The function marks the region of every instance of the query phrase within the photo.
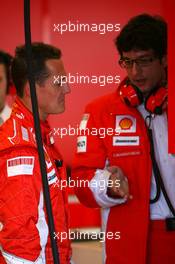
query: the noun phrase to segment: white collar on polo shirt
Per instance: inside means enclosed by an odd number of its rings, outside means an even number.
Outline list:
[[[3,119],[4,123],[10,116],[11,112],[11,108],[6,104],[2,111],[0,113],[0,118]]]

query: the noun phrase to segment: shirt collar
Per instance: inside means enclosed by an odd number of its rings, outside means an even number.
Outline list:
[[[34,123],[33,114],[24,104],[20,99],[21,98],[17,97],[13,105],[12,112],[12,116],[13,116],[18,119],[19,122],[21,123],[25,126],[33,130],[34,132]],[[49,125],[47,120],[45,121],[40,120],[40,124],[43,141],[49,143],[48,140],[49,142],[51,131],[51,129]]]
[[[4,122],[10,117],[11,111],[11,109],[6,103],[5,106],[1,112],[0,115],[1,119],[2,118]]]

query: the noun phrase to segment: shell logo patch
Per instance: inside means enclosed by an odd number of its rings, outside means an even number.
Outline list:
[[[121,133],[135,133],[136,131],[136,118],[132,116],[128,115],[117,115],[116,118],[116,129],[115,127],[116,132]]]
[[[133,123],[131,119],[127,118],[123,118],[119,123],[119,125],[121,128],[122,129],[127,130],[125,129],[130,129],[132,127]]]

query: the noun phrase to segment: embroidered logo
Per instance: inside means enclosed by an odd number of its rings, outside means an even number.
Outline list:
[[[138,146],[139,144],[139,136],[117,136],[113,137],[113,146]]]
[[[7,160],[7,176],[10,177],[20,175],[31,175],[33,174],[34,162],[34,157],[32,156],[21,156],[17,157],[10,159]]]
[[[79,136],[77,139],[77,151],[78,153],[85,152],[86,152],[87,146],[87,137],[85,136]]]
[[[133,117],[129,115],[117,115],[116,118],[116,132],[121,133],[132,133],[136,132],[136,118]]]
[[[89,119],[90,115],[90,114],[85,113],[82,118],[81,122],[80,123],[79,129],[83,129],[81,130],[86,129],[87,123]]]

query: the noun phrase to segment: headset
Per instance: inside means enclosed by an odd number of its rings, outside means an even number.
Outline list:
[[[151,91],[145,99],[144,98],[143,94],[139,88],[133,84],[132,84],[128,78],[125,78],[121,83],[118,89],[121,100],[129,106],[133,107],[137,107],[138,106],[144,102],[145,108],[147,111],[153,114],[161,115],[163,113],[164,109],[165,102],[167,101],[168,95],[168,90],[166,87],[162,86],[158,86],[151,90]]]
[[[119,97],[120,96],[122,101],[129,106],[133,107],[137,107],[144,102],[145,108],[150,114],[147,118],[153,114],[161,115],[165,109],[164,106],[167,101],[168,95],[168,89],[164,86],[158,86],[152,89],[151,91],[145,99],[143,95],[143,94],[139,88],[131,83],[127,76],[121,83],[118,89],[119,93]],[[151,159],[152,159],[154,175],[156,183],[156,187],[157,189],[155,198],[150,200],[150,204],[156,203],[159,199],[162,191],[163,194],[167,204],[169,208],[173,215],[173,217],[170,217],[166,218],[166,226],[168,231],[174,231],[175,229],[175,210],[167,193],[157,162],[155,158],[153,139],[152,133],[152,129],[148,126],[148,134],[150,141],[150,147],[151,145],[150,151]]]

